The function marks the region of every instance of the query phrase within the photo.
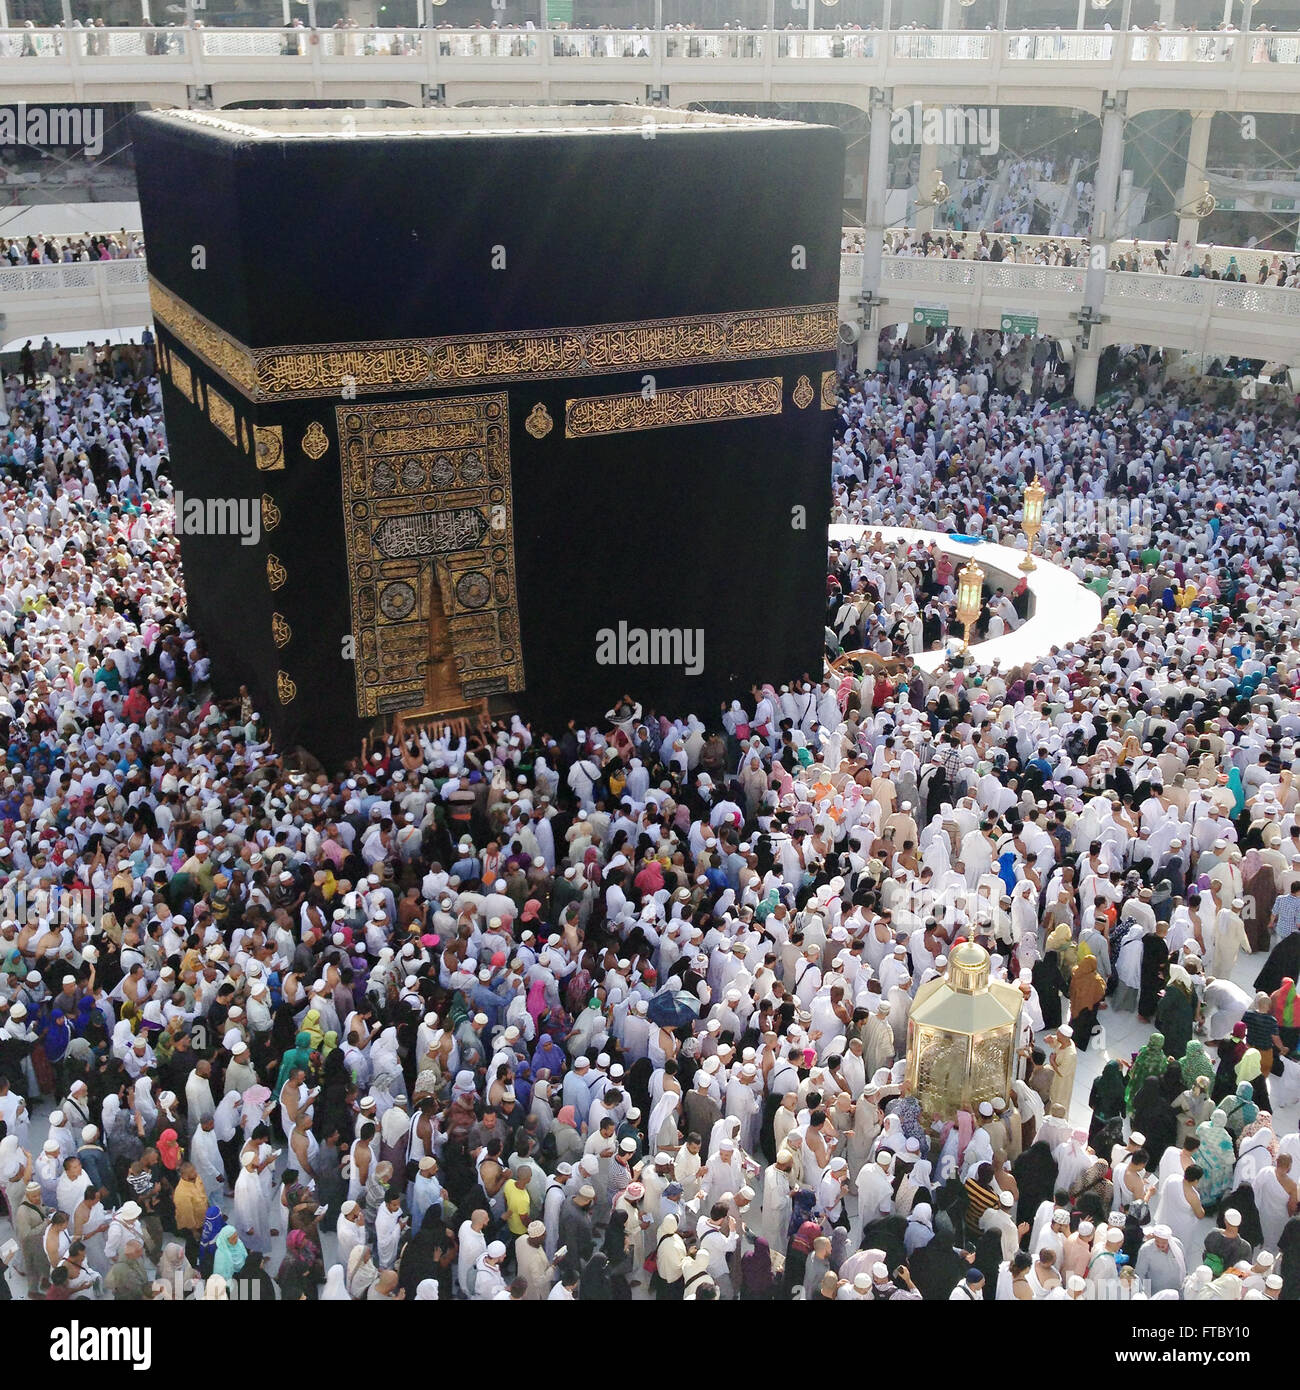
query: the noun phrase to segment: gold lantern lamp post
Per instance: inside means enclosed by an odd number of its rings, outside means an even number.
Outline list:
[[[983,604],[982,594],[985,572],[971,559],[958,573],[956,618],[963,626],[965,633],[965,645],[969,648],[971,628],[979,617]]]
[[[918,1099],[926,1122],[953,1120],[960,1109],[974,1113],[981,1102],[1011,1095],[1023,999],[1017,986],[990,978],[989,952],[973,942],[964,942],[951,952],[946,973],[919,989],[907,1023],[906,1083],[908,1093]]]
[[[1036,570],[1033,554],[1036,538],[1041,528],[1044,503],[1046,492],[1036,477],[1025,490],[1023,497],[1023,508],[1022,529],[1027,538],[1028,545],[1026,557],[1019,565],[1020,572],[1029,573]]]

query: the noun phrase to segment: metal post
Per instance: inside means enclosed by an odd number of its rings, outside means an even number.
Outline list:
[[[815,6],[816,0],[808,0],[808,28],[809,32],[815,31]]]
[[[950,30],[951,26],[951,0],[943,0],[941,12],[941,20],[940,27],[942,31],[946,32]]]
[[[892,114],[892,93],[875,89],[871,96],[864,227],[862,295],[873,300],[877,297],[881,284],[886,202],[888,197],[889,145]],[[862,329],[857,346],[857,367],[860,372],[874,370],[877,364],[879,327],[874,307],[864,307]]]
[[[1085,29],[1086,25],[1086,6],[1087,0],[1078,0],[1076,23],[1076,30],[1081,31]]]

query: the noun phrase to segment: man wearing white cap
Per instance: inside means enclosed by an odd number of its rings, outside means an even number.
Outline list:
[[[1049,1039],[1052,1043],[1052,1052],[1049,1062],[1052,1078],[1050,1090],[1050,1104],[1054,1107],[1058,1105],[1063,1107],[1064,1113],[1068,1115],[1073,1094],[1075,1073],[1077,1062],[1077,1050],[1073,1042],[1073,1028],[1067,1024],[1062,1024],[1055,1031],[1054,1037]]]
[[[524,1234],[515,1240],[515,1258],[518,1275],[527,1282],[526,1300],[531,1301],[546,1301],[554,1279],[554,1267],[546,1251],[546,1227],[541,1220],[530,1222]]]
[[[1181,1243],[1176,1239],[1168,1226],[1156,1225],[1144,1232],[1144,1241],[1135,1264],[1137,1277],[1152,1294],[1171,1289],[1179,1294],[1188,1271]]]

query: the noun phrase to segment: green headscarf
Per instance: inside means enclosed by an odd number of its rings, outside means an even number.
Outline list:
[[[1129,1073],[1127,1099],[1128,1104],[1131,1109],[1145,1080],[1153,1076],[1160,1078],[1165,1072],[1168,1059],[1164,1050],[1164,1035],[1157,1031],[1151,1033],[1147,1042],[1136,1056]]]
[[[1202,1042],[1194,1037],[1188,1043],[1180,1064],[1184,1084],[1190,1088],[1198,1077],[1205,1077],[1213,1080],[1216,1074],[1216,1070],[1209,1057]]]
[[[311,1035],[305,1030],[296,1035],[294,1048],[287,1050],[281,1062],[274,1091],[275,1097],[278,1098],[294,1067],[310,1068],[311,1055]]]

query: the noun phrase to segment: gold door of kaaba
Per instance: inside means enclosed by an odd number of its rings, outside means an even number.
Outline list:
[[[341,450],[348,573],[355,652],[358,715],[459,713],[492,695],[521,690],[524,683],[515,572],[507,395],[493,394],[377,405],[347,405],[336,408]]]

